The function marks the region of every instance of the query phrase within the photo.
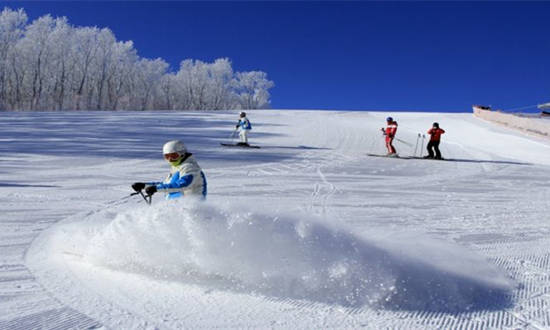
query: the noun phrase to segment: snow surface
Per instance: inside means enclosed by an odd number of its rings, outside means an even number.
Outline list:
[[[249,113],[254,128],[249,141],[263,148],[250,150],[220,147],[219,142],[228,142],[237,114],[228,112],[196,113],[122,113],[100,112],[64,113],[3,113],[0,119],[0,185],[3,214],[0,221],[0,311],[0,328],[362,328],[550,328],[550,247],[548,214],[550,171],[550,143],[475,119],[471,114],[413,113],[390,113],[399,123],[397,149],[402,156],[413,155],[418,134],[426,131],[435,120],[446,130],[440,150],[449,161],[368,157],[367,153],[385,153],[380,130],[388,113],[262,110]],[[163,142],[176,138],[182,139],[207,173],[209,197],[205,203],[192,200],[164,201],[159,193],[148,207],[139,196],[129,196],[131,182],[163,179],[169,168],[160,155]]]

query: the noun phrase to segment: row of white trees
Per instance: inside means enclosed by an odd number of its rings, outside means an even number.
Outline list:
[[[6,8],[0,14],[0,110],[32,111],[41,110],[190,110],[253,109],[269,107],[270,99],[269,89],[275,86],[262,71],[234,72],[230,61],[225,58],[209,63],[193,60],[183,60],[178,72],[170,72],[168,64],[160,58],[152,60],[139,57],[131,41],[117,41],[111,30],[94,27],[75,27],[69,24],[66,18],[54,18],[48,15],[39,18],[29,24],[25,11]]]

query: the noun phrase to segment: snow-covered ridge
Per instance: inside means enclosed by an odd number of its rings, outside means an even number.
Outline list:
[[[529,116],[519,116],[514,114],[478,109],[474,108],[474,115],[479,118],[524,132],[525,133],[550,139],[550,120],[544,118]]]

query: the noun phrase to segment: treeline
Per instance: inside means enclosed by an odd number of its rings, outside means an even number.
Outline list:
[[[12,10],[6,7],[0,14],[0,110],[28,111],[49,110],[57,111],[66,110],[207,110],[268,108],[270,101],[269,89],[275,85],[268,80],[266,73],[260,71],[234,72],[230,61],[225,58],[209,63],[193,60],[183,60],[178,72],[170,72],[168,64],[162,58],[150,59],[140,58],[131,41],[117,41],[112,31],[107,28],[87,27],[77,27],[70,25],[65,17],[55,19],[49,15],[43,16],[30,23],[24,9]]]

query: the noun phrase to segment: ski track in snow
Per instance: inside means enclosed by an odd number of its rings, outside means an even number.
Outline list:
[[[181,328],[195,327],[250,328],[528,328],[541,329],[550,327],[550,227],[546,222],[550,166],[549,144],[472,118],[467,114],[399,113],[399,138],[411,142],[436,118],[447,131],[441,146],[444,156],[460,160],[455,162],[369,158],[367,152],[384,153],[383,138],[378,134],[386,114],[359,112],[265,111],[251,113],[256,125],[251,138],[264,148],[258,150],[223,150],[217,146],[227,135],[224,129],[236,116],[230,113],[177,113],[179,122],[148,138],[137,136],[132,128],[173,121],[174,113],[61,113],[7,114],[0,121],[2,189],[0,276],[0,328]],[[163,178],[167,169],[157,152],[164,141],[177,137],[184,139],[206,172],[209,182],[209,203],[196,208],[173,203],[164,209],[175,208],[185,219],[183,227],[173,225],[182,219],[169,217],[162,208],[146,208],[138,198],[124,198],[132,181]],[[401,155],[412,154],[414,148],[395,142]],[[60,121],[71,121],[72,127],[52,133]],[[95,134],[93,127],[104,127],[102,135]],[[28,150],[38,140],[42,139],[38,148]],[[177,127],[189,127],[184,133]]]

